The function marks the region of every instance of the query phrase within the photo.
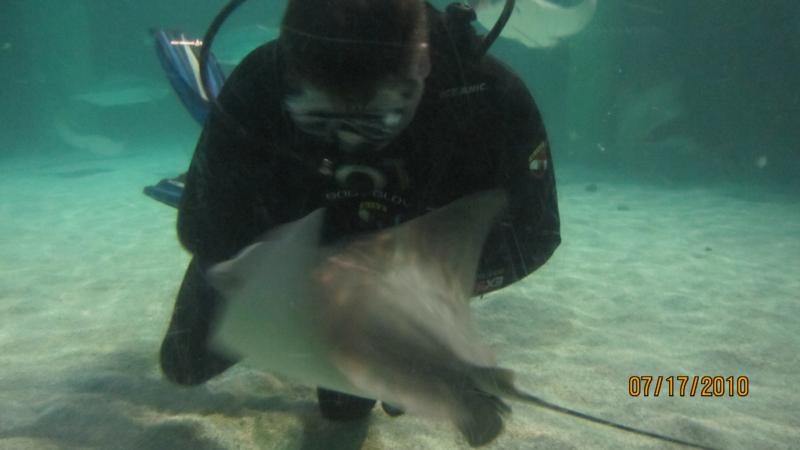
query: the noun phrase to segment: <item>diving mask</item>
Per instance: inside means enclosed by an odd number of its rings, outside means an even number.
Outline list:
[[[402,132],[412,120],[423,93],[424,77],[410,77],[399,79],[392,79],[380,84],[371,98],[364,101],[346,101],[335,97],[308,83],[300,83],[284,98],[284,107],[299,130],[348,152],[367,149],[378,150],[384,147]]]

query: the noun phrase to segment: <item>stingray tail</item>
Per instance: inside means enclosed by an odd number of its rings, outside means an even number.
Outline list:
[[[520,390],[514,384],[514,372],[508,369],[488,367],[475,367],[472,371],[472,379],[483,394],[496,399],[510,411],[510,409],[501,402],[499,398],[507,398],[537,405],[543,408],[628,432],[657,439],[692,448],[712,450],[715,448],[644,430],[618,423],[555,404]]]
[[[476,366],[471,369],[471,378],[480,389],[499,397],[506,397],[516,399],[525,394],[517,389],[514,383],[514,373],[512,370],[498,367],[484,367]]]

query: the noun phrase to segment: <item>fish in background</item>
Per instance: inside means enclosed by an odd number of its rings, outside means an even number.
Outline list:
[[[651,80],[645,85],[622,92],[617,96],[615,138],[613,145],[614,156],[619,166],[628,170],[633,170],[651,179],[670,184],[683,182],[686,178],[707,177],[702,155],[707,154],[701,147],[689,126],[691,119],[686,108],[681,80],[665,79],[663,80]]]
[[[54,119],[54,128],[58,137],[69,146],[79,150],[82,150],[96,156],[107,157],[117,156],[126,152],[126,145],[122,142],[114,140],[104,135],[92,134],[85,134],[77,132],[72,128],[61,118]]]
[[[161,81],[150,80],[145,78],[130,76],[112,76],[71,96],[71,99],[99,107],[113,107],[134,105],[154,102],[167,97],[170,91],[168,85]]]
[[[500,36],[515,40],[530,48],[546,48],[554,46],[561,40],[579,33],[591,22],[597,7],[597,0],[583,0],[577,5],[570,7],[563,7],[546,0],[517,0],[514,10]],[[467,0],[476,11],[479,23],[488,29],[493,27],[505,5],[505,0]]]

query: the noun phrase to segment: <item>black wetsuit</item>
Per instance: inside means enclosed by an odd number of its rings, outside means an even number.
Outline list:
[[[405,221],[473,192],[500,187],[509,193],[509,208],[490,234],[483,252],[474,293],[479,294],[503,287],[531,273],[548,259],[560,242],[555,180],[545,130],[539,111],[523,82],[505,66],[491,57],[473,59],[456,44],[443,26],[443,15],[431,9],[429,16],[432,67],[419,108],[409,126],[387,147],[370,157],[363,155],[348,156],[296,130],[281,104],[286,87],[283,77],[281,46],[274,40],[251,53],[228,78],[218,99],[221,105],[242,127],[233,127],[216,111],[212,112],[200,138],[187,176],[178,218],[178,232],[181,242],[193,255],[178,296],[169,330],[162,346],[161,365],[167,377],[181,384],[199,384],[235,363],[206,349],[221,299],[206,282],[203,274],[210,265],[230,258],[275,225],[299,219],[319,207],[329,208],[324,229],[325,239],[378,228]],[[323,172],[286,156],[286,151],[305,156],[309,162],[328,159]]]

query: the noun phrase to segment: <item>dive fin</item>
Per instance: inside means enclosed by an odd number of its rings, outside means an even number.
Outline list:
[[[210,103],[219,93],[225,80],[225,75],[213,54],[209,54],[207,69],[212,98],[207,97],[203,88],[200,71],[200,52],[202,45],[202,40],[191,37],[182,32],[162,29],[152,29],[156,44],[156,52],[160,62],[174,90],[194,119],[203,126],[210,110]]]
[[[167,178],[160,180],[157,184],[145,187],[143,193],[148,196],[171,207],[178,208],[182,194],[183,195],[185,174],[172,178]]]
[[[213,54],[209,54],[207,67],[211,99],[207,96],[203,87],[200,74],[200,51],[202,44],[201,40],[193,38],[182,32],[155,28],[151,30],[155,40],[156,53],[170,83],[183,104],[191,115],[200,125],[204,125],[211,108],[211,103],[219,93],[225,80],[225,75]],[[154,185],[144,187],[144,194],[169,206],[178,208],[183,191],[185,174],[177,177],[163,179]]]

